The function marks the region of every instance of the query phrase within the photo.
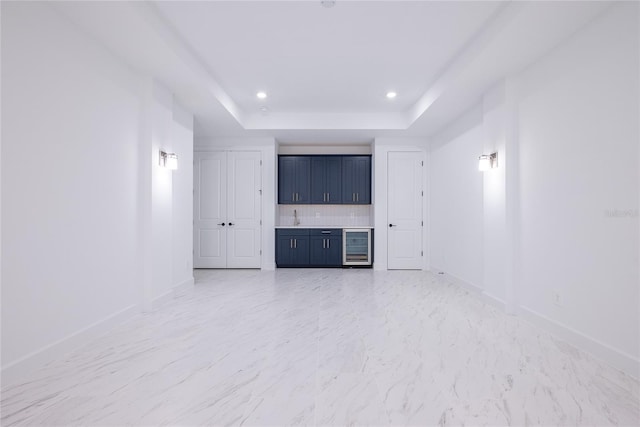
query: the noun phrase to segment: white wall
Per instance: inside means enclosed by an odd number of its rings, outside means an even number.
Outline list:
[[[173,197],[172,214],[173,224],[172,228],[173,268],[173,287],[193,284],[193,268],[192,264],[193,236],[193,142],[193,116],[174,102],[173,107],[173,119],[171,136],[172,146],[172,151],[178,155],[178,169],[172,172],[172,187]]]
[[[2,360],[5,367],[50,344],[76,333],[83,328],[136,305],[136,207],[137,145],[140,104],[136,79],[132,72],[82,38],[50,9],[38,4],[2,3],[2,137],[3,259],[2,282]]]
[[[141,256],[152,246],[151,236],[157,235],[157,222],[146,231],[139,226],[156,214],[169,237],[161,252],[168,255],[168,280],[171,287],[173,265],[172,240],[181,239],[185,225],[179,230],[174,230],[173,198],[191,191],[182,181],[173,186],[171,172],[162,170],[170,193],[152,194],[152,169],[157,165],[158,153],[151,151],[150,137],[164,129],[166,135],[175,134],[176,123],[170,111],[151,124],[148,119],[154,112],[145,94],[151,80],[143,78],[57,13],[53,7],[45,3],[3,2],[2,6],[2,273],[2,379],[5,384],[26,377],[31,370],[89,340],[136,312],[145,301],[142,277],[158,259],[151,256],[148,263]],[[181,150],[188,150],[190,130],[181,135]],[[161,289],[166,277],[156,277],[158,283],[152,282],[152,292]]]
[[[480,290],[493,302],[509,308],[632,375],[639,376],[640,336],[638,251],[638,223],[639,73],[638,4],[617,4],[522,73],[507,79],[486,93],[481,102],[431,140],[431,263],[462,282]],[[477,173],[477,155],[498,151],[499,169]]]
[[[638,114],[639,55],[637,3],[617,4],[575,37],[525,72],[519,79],[518,127],[520,152],[521,270],[518,296],[522,307],[580,334],[585,338],[610,347],[630,369],[634,358],[637,377],[640,341],[638,254],[638,149],[639,145]],[[617,209],[631,214],[611,217],[609,212]],[[559,304],[553,303],[556,292],[560,298]]]
[[[430,157],[430,263],[433,270],[444,271],[458,279],[482,288],[483,272],[483,175],[477,168],[478,157],[483,151],[482,107],[478,106],[468,111],[453,125],[432,139]]]
[[[429,241],[428,226],[429,175],[428,144],[427,140],[418,138],[385,137],[375,139],[373,147],[372,170],[373,177],[372,186],[372,201],[374,212],[374,262],[373,269],[378,270],[386,270],[388,266],[388,226],[387,179],[388,153],[394,151],[415,152],[424,157],[425,169],[423,186],[425,193],[423,200],[423,216],[425,225],[423,229],[423,238],[424,258],[423,269],[429,269],[429,246],[425,243]]]

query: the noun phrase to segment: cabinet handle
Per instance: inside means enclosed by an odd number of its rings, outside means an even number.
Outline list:
[[[295,201],[295,193],[292,192],[292,202]]]
[[[356,193],[356,201],[359,202],[359,193]]]
[[[229,226],[233,226],[234,224],[230,222],[229,221]]]
[[[227,225],[223,222],[223,223],[216,224],[219,225],[225,227],[223,226]]]
[[[299,201],[299,193],[296,192],[296,201]]]
[[[397,225],[393,224],[389,224],[389,227],[394,227]]]
[[[330,194],[328,191],[327,196],[327,200],[325,201],[330,202]]]
[[[330,239],[327,239],[327,249],[330,249]]]
[[[297,239],[294,239],[294,249],[297,249]]]
[[[355,201],[355,193],[352,193],[352,201],[356,202]]]
[[[326,247],[326,239],[323,239],[323,249],[327,248]]]

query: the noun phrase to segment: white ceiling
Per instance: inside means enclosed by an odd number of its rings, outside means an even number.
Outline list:
[[[429,136],[473,104],[493,84],[525,67],[543,55],[609,6],[603,2],[533,2],[337,1],[335,7],[327,9],[315,1],[163,1],[151,3],[129,2],[56,2],[59,9],[135,68],[158,79],[170,88],[181,102],[195,114],[195,137],[272,136],[284,142],[308,143],[362,143],[379,136]],[[259,90],[267,91],[268,98],[261,102],[254,95]],[[384,96],[390,89],[398,92],[397,99],[389,100]],[[259,111],[261,106],[269,107],[267,113]]]
[[[272,112],[353,113],[404,112],[414,104],[433,82],[436,76],[469,39],[479,30],[498,6],[498,2],[340,2],[331,9],[321,7],[320,2],[163,2],[155,3],[163,16],[204,61],[227,92],[245,112],[259,111],[260,105],[266,104]],[[262,103],[254,94],[259,90],[265,90],[270,97]],[[398,91],[399,96],[391,102],[384,95],[390,90]]]

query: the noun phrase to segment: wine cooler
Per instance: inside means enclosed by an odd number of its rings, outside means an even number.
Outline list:
[[[371,229],[343,229],[343,265],[371,265],[372,260],[371,257]]]

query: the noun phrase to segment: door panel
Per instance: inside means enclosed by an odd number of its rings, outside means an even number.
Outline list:
[[[295,204],[310,204],[310,185],[311,163],[310,157],[306,156],[300,156],[295,158],[296,160],[295,165],[294,190],[297,196]]]
[[[330,266],[342,266],[342,236],[332,236],[327,239],[327,253],[326,264]]]
[[[310,239],[310,265],[321,266],[326,264],[326,238],[322,236],[311,236]]]
[[[341,185],[342,169],[342,157],[336,156],[325,157],[325,190],[327,194],[327,198],[326,203],[331,204],[342,204],[342,189]]]
[[[295,164],[296,162],[294,157],[286,157],[282,156],[278,158],[278,204],[291,204],[295,202],[295,191],[294,187],[295,177]]]
[[[194,268],[224,268],[226,264],[226,233],[225,226],[219,225],[226,222],[227,174],[225,153],[218,152],[210,153],[195,153],[194,166]]]
[[[260,222],[261,216],[261,185],[260,162],[261,156],[259,152],[228,152],[228,173],[227,217],[229,222],[227,229],[227,268],[260,268],[261,262],[261,226]]]
[[[371,157],[367,156],[344,156],[342,160],[342,202],[346,204],[371,204]]]
[[[388,269],[421,269],[423,264],[422,259],[422,231],[423,217],[422,162],[423,156],[421,152],[388,152],[388,188],[387,192],[388,218],[388,223],[392,225],[388,229]]]
[[[293,265],[305,266],[309,265],[310,261],[310,240],[309,236],[294,236],[293,260]]]
[[[326,203],[326,165],[324,157],[311,157],[311,204],[322,204]]]

